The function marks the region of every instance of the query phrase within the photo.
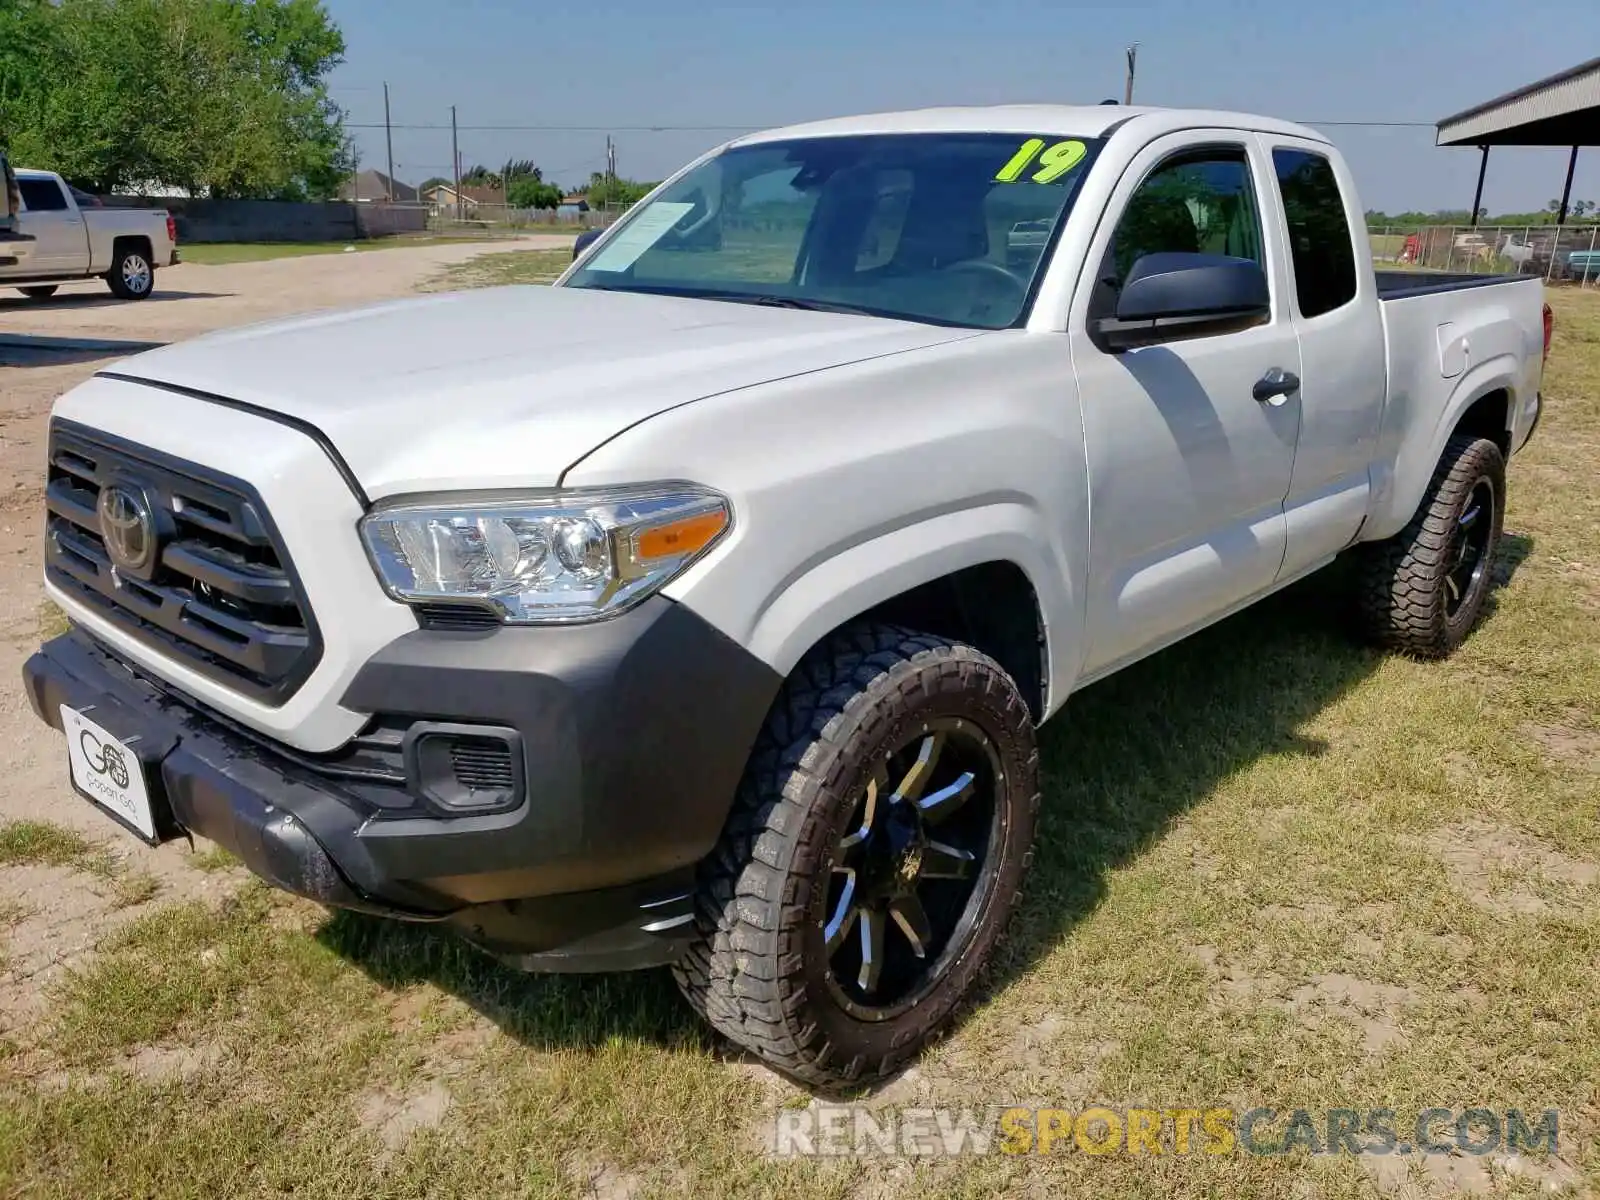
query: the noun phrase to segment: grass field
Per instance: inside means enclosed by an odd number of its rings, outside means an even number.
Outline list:
[[[291,257],[343,253],[348,248],[358,252],[440,245],[457,245],[479,241],[487,243],[498,239],[487,235],[480,239],[467,236],[445,237],[395,237],[343,242],[291,243],[184,243],[179,247],[181,262],[205,265],[223,265]]]
[[[1320,578],[1083,693],[1043,734],[1046,799],[1037,863],[1018,925],[984,995],[953,1036],[867,1103],[881,1117],[922,1105],[1396,1110],[1401,1131],[1426,1107],[1560,1110],[1557,1157],[1182,1154],[1090,1156],[1065,1143],[1050,1157],[779,1159],[762,1150],[779,1113],[814,1102],[804,1091],[724,1055],[687,1012],[663,973],[587,978],[520,976],[428,932],[320,910],[250,884],[220,856],[205,865],[238,883],[225,903],[169,904],[118,930],[55,988],[47,1013],[0,1052],[0,1193],[43,1197],[360,1196],[991,1196],[1306,1197],[1421,1196],[1463,1189],[1531,1196],[1600,1182],[1600,502],[1600,294],[1562,290],[1539,436],[1513,466],[1510,509],[1491,615],[1451,662],[1425,665],[1370,653],[1340,632],[1333,586]],[[94,866],[92,850],[35,829],[0,834],[0,854]]]
[[[480,255],[468,261],[451,265],[423,286],[426,291],[445,291],[471,288],[531,284],[546,284],[554,281],[572,261],[571,250],[522,250]]]

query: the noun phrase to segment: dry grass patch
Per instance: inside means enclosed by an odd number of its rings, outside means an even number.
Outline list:
[[[571,250],[521,250],[481,255],[464,262],[451,265],[421,286],[420,291],[438,292],[513,285],[540,285],[552,283],[572,262]]]

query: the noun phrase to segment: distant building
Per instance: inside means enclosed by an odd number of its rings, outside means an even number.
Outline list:
[[[478,185],[464,185],[460,190],[460,204],[464,213],[470,213],[482,205],[504,206],[506,200],[501,189]],[[457,193],[452,184],[438,183],[424,190],[421,198],[437,211],[452,209],[457,205]]]
[[[382,172],[369,169],[358,173],[342,185],[339,192],[339,198],[344,201],[367,202],[392,200],[398,203],[418,203],[422,196],[416,187],[391,178]]]

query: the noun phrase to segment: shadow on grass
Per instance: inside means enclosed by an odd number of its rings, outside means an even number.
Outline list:
[[[1209,796],[1220,781],[1267,755],[1321,756],[1328,745],[1301,732],[1303,726],[1378,668],[1384,656],[1363,646],[1348,632],[1348,566],[1340,564],[1079,694],[1041,734],[1045,797],[1035,863],[1011,937],[984,990],[992,994],[1058,946],[1105,896],[1107,875],[1159,840],[1173,821]],[[389,987],[428,981],[458,995],[527,1044],[543,1049],[597,1047],[614,1038],[705,1048],[713,1043],[682,1003],[665,971],[609,976],[529,976],[503,967],[446,934],[341,912],[318,935],[325,943]],[[1533,545],[1526,537],[1508,536],[1496,565],[1496,578],[1507,580]]]
[[[1493,566],[1492,586],[1486,598],[1486,612],[1492,612],[1498,602],[1497,590],[1509,584],[1519,568],[1531,556],[1535,543],[1530,536],[1508,532],[1503,533]]]

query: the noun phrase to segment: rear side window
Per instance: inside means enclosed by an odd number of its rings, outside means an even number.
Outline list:
[[[69,208],[60,188],[53,180],[47,179],[28,178],[19,180],[18,185],[25,208],[30,212],[62,211]]]
[[[1346,218],[1344,202],[1330,161],[1322,155],[1295,149],[1280,148],[1273,151],[1274,165],[1285,209],[1300,312],[1305,318],[1317,317],[1353,301],[1357,290],[1356,268],[1350,228]]]

